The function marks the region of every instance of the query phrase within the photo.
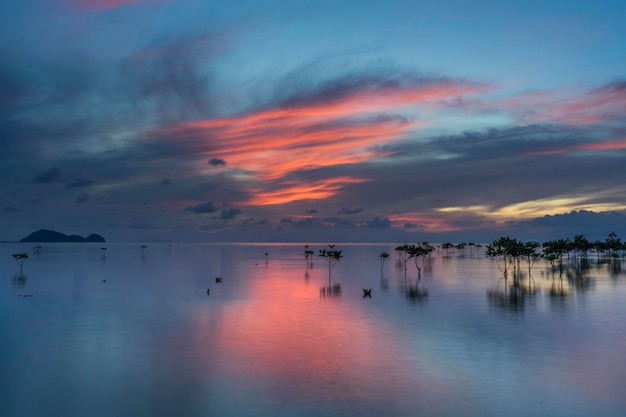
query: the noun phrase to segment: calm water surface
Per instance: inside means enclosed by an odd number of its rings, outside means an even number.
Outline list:
[[[325,260],[314,256],[312,268],[306,265],[302,245],[149,244],[142,252],[138,244],[108,244],[105,257],[99,245],[44,244],[39,254],[32,254],[32,245],[2,244],[0,252],[0,415],[10,417],[35,416],[568,416],[623,416],[626,409],[626,275],[618,268],[594,264],[583,277],[570,273],[554,280],[543,264],[534,265],[530,289],[514,299],[493,262],[472,252],[434,255],[418,283],[415,265],[410,263],[406,278],[391,245],[338,245],[344,256],[333,271],[330,283]],[[22,277],[10,254],[29,252]],[[384,249],[391,254],[381,273],[378,255]],[[372,298],[363,298],[362,288],[372,288]],[[310,244],[316,255],[325,245]]]

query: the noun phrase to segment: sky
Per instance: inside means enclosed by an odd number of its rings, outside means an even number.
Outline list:
[[[0,3],[0,142],[0,240],[17,240],[41,228],[85,236],[97,232],[110,241],[126,241],[487,242],[502,235],[538,241],[584,234],[591,239],[605,238],[611,230],[626,235],[626,1],[507,1],[338,1],[62,0],[25,0]]]

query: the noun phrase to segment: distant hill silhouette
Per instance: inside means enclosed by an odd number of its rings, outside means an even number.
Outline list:
[[[87,242],[105,242],[105,240],[100,234],[91,234],[85,238],[78,235],[66,235],[62,233],[50,230],[41,229],[20,240],[20,242],[78,242],[82,243]]]

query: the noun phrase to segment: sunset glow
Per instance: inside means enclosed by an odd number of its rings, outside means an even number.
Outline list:
[[[601,236],[607,233],[606,213],[626,216],[626,199],[620,174],[626,152],[626,84],[622,56],[626,44],[621,3],[559,1],[531,8],[511,1],[493,6],[488,13],[457,0],[451,3],[367,2],[360,5],[274,2],[234,6],[227,2],[186,2],[174,0],[27,0],[0,4],[3,25],[2,62],[0,66],[0,128],[3,139],[1,227],[16,240],[31,228],[54,227],[78,234],[95,231],[114,240],[292,240],[306,239],[431,241],[461,239],[488,240],[502,233],[564,233],[567,222],[545,216],[571,216],[573,229]],[[542,228],[526,227],[539,220]]]

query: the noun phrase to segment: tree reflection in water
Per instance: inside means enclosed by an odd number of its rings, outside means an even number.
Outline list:
[[[16,273],[18,274],[13,275],[12,280],[12,286],[18,288],[22,288],[26,285],[27,279],[26,275],[21,272]]]
[[[504,290],[492,289],[487,290],[487,297],[491,306],[508,312],[519,313],[523,312],[525,307],[525,292],[518,286],[510,286],[505,285]]]
[[[337,298],[341,296],[341,288],[340,284],[336,283],[334,284],[330,284],[326,286],[321,287],[320,290],[320,298]]]
[[[429,295],[428,290],[419,285],[419,281],[414,285],[409,285],[404,288],[404,292],[407,299],[411,304],[420,304],[428,300]]]

